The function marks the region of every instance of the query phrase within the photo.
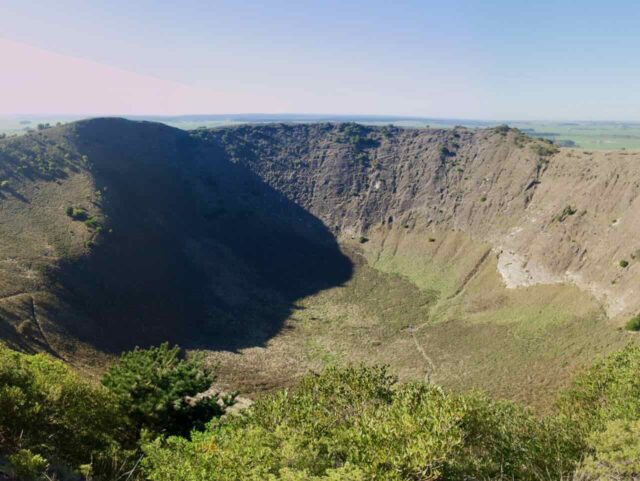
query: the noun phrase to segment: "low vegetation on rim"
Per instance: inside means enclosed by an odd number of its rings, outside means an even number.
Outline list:
[[[80,377],[64,364],[43,354],[29,355],[0,348],[0,452],[7,462],[0,466],[6,476],[27,480],[60,479],[127,480],[182,480],[363,481],[375,479],[399,481],[516,480],[529,481],[634,479],[640,475],[640,416],[638,370],[640,366],[640,348],[631,346],[589,368],[560,396],[553,411],[541,417],[513,402],[494,400],[481,393],[453,394],[426,382],[398,383],[385,367],[348,366],[327,368],[323,373],[306,376],[297,387],[268,395],[237,415],[223,415],[234,398],[197,397],[215,378],[199,359],[181,359],[179,348],[164,346],[127,352],[109,369],[98,386]]]

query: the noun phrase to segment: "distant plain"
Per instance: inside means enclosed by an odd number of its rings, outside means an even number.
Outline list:
[[[355,122],[366,125],[385,125],[392,124],[399,127],[416,128],[430,127],[437,128],[451,128],[457,125],[473,128],[492,127],[503,123],[519,129],[531,136],[551,139],[560,145],[588,150],[640,150],[640,122],[584,121],[553,122],[549,121],[494,121],[388,116],[369,116],[278,114],[217,114],[215,115],[194,115],[167,117],[151,116],[125,116],[133,120],[147,120],[161,122],[171,126],[187,130],[203,127],[209,128],[243,124],[250,124],[276,122],[293,123],[336,122]],[[77,120],[91,116],[27,116],[0,117],[0,134],[20,134],[32,129],[37,129],[38,124],[48,124],[53,125]]]

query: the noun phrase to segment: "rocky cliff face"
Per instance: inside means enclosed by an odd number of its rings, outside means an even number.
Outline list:
[[[609,316],[630,315],[640,309],[640,299],[634,293],[640,279],[636,258],[640,258],[640,216],[638,212],[640,172],[640,154],[624,152],[587,152],[576,150],[558,151],[545,142],[528,139],[515,131],[497,130],[403,130],[391,128],[374,129],[353,125],[242,127],[211,132],[211,137],[228,148],[234,161],[248,167],[277,190],[318,217],[342,240],[366,238],[383,239],[389,231],[400,229],[406,237],[418,230],[440,242],[450,231],[459,231],[476,240],[487,242],[498,255],[498,268],[508,288],[540,284],[573,283],[596,296],[606,307]],[[619,264],[623,259],[630,263],[625,269]]]

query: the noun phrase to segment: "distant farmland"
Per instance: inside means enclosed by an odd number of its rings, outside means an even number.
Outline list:
[[[216,115],[196,115],[173,117],[141,116],[127,117],[136,120],[150,120],[187,130],[203,127],[208,128],[250,123],[254,124],[274,122],[295,123],[338,122],[355,122],[368,125],[385,125],[392,124],[400,127],[419,128],[428,126],[436,128],[451,128],[457,125],[473,128],[491,127],[503,123],[520,129],[532,137],[542,137],[550,139],[562,146],[574,147],[586,150],[640,150],[640,122],[584,122],[508,121],[502,122],[492,121],[389,116],[359,116],[299,114],[235,114],[225,115]],[[0,134],[14,135],[37,129],[39,124],[48,124],[53,125],[81,119],[81,116],[51,116],[16,116],[9,118],[0,118]]]

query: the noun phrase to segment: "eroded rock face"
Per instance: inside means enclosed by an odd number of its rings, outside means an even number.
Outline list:
[[[232,160],[248,167],[276,189],[318,217],[341,239],[367,238],[394,228],[403,228],[409,236],[417,225],[431,227],[435,232],[462,231],[472,238],[488,242],[500,256],[499,268],[508,288],[568,281],[596,295],[605,305],[610,316],[627,315],[640,309],[640,298],[634,294],[640,275],[636,260],[640,260],[640,154],[624,152],[586,152],[573,149],[556,152],[544,142],[528,139],[513,131],[499,132],[492,130],[408,130],[354,126],[303,125],[287,126],[241,127],[214,131],[210,135],[230,151]],[[621,259],[630,262],[627,268],[620,267]]]

